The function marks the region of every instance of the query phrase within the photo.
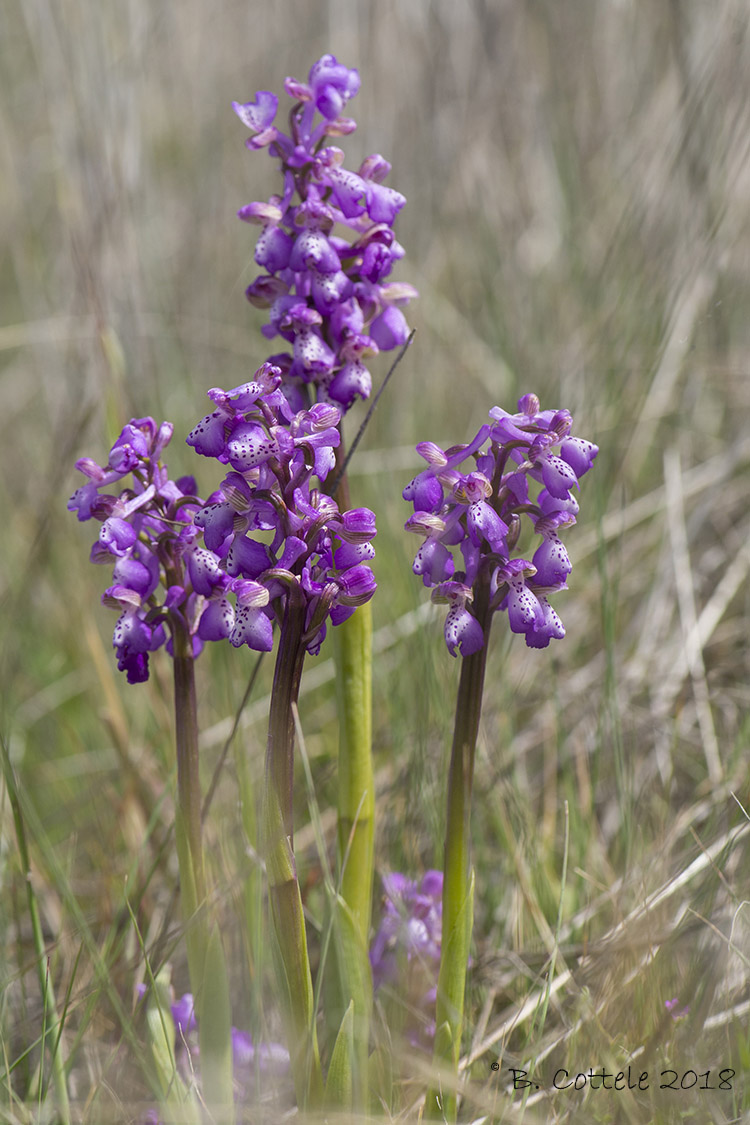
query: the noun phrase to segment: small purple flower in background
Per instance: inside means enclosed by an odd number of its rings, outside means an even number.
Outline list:
[[[310,652],[317,653],[325,636],[327,619],[337,626],[370,598],[377,586],[368,563],[374,557],[375,515],[367,508],[340,512],[336,502],[313,484],[324,481],[335,463],[334,449],[339,445],[339,408],[323,402],[295,412],[282,389],[282,370],[265,362],[251,381],[228,392],[212,388],[208,393],[216,408],[193,428],[186,441],[200,454],[216,458],[230,470],[218,490],[194,516],[194,525],[203,531],[207,555],[221,564],[206,563],[204,592],[207,603],[198,628],[198,638],[216,640],[226,636],[232,644],[268,652],[273,646],[273,621],[282,619],[286,601],[293,590],[307,602],[304,642]]]
[[[678,1009],[679,1000],[676,997],[672,999],[665,1001],[665,1007],[670,1014],[673,1021],[678,1021],[689,1016],[689,1006]]]
[[[203,503],[196,495],[196,481],[189,475],[172,482],[159,458],[172,437],[173,426],[165,421],[158,428],[153,418],[131,419],[114,444],[104,468],[88,458],[77,460],[76,467],[89,479],[69,499],[68,509],[77,513],[79,521],[98,520],[101,524],[99,535],[91,550],[91,562],[113,565],[112,583],[101,598],[105,605],[120,611],[112,639],[120,671],[125,671],[130,684],[149,679],[149,654],[164,645],[172,655],[172,643],[163,626],[178,615],[187,626],[195,657],[200,653],[207,631],[200,626],[207,608],[206,597],[221,580],[218,555],[199,545],[200,533],[191,520]]]
[[[388,281],[394,264],[405,254],[394,235],[393,224],[406,199],[384,183],[391,166],[377,153],[366,158],[356,173],[343,168],[344,153],[328,139],[350,134],[356,127],[354,120],[340,115],[360,86],[358,71],[344,67],[331,55],[325,55],[311,67],[307,84],[288,77],[284,89],[296,101],[289,113],[289,135],[274,125],[279,99],[268,91],[257,92],[255,101],[232,106],[252,135],[246,143],[250,151],[265,148],[279,164],[283,187],[266,202],[250,203],[239,210],[239,218],[261,227],[254,258],[263,271],[246,290],[251,304],[269,310],[269,324],[262,330],[269,339],[279,335],[292,350],[270,357],[282,370],[285,382],[295,388],[297,410],[308,400],[303,387],[311,383],[317,389],[312,398],[334,402],[346,411],[358,397],[368,398],[372,380],[365,359],[404,344],[409,333],[402,309],[418,293],[410,284]]]
[[[482,649],[485,634],[470,608],[479,574],[490,576],[490,610],[507,610],[511,631],[524,634],[527,646],[540,648],[565,635],[564,626],[547,597],[566,588],[572,566],[559,534],[574,521],[579,506],[571,491],[593,463],[599,449],[590,442],[570,436],[572,420],[568,410],[541,411],[538,397],[530,393],[518,400],[519,412],[512,415],[497,406],[490,411],[490,419],[468,445],[443,450],[430,441],[416,447],[429,466],[408,484],[402,494],[415,508],[405,527],[423,538],[412,568],[432,590],[433,601],[449,603],[444,636],[451,655],[469,655]],[[513,557],[525,523],[541,541],[530,558]],[[459,470],[470,457],[473,462],[469,472]]]
[[[442,902],[443,876],[441,871],[431,870],[426,872],[419,884],[396,872],[383,877],[384,900],[381,922],[371,944],[370,953],[374,990],[389,986],[406,1001],[407,1009],[406,1035],[413,1046],[430,1049],[435,1034],[434,1008],[442,938]]]
[[[290,1063],[289,1052],[280,1044],[274,1042],[254,1043],[250,1033],[231,1027],[233,1074],[235,1101],[237,1105],[249,1105],[258,1093],[258,1082],[266,1079],[275,1089],[279,1082],[289,1077]],[[199,1082],[200,1076],[197,1024],[194,1012],[192,993],[186,993],[169,1006],[175,1031],[174,1051],[178,1071],[184,1082],[189,1086]],[[142,1125],[160,1125],[162,1119],[157,1109],[150,1108],[142,1119]],[[137,991],[139,998],[143,997],[147,990],[145,985],[139,985]]]

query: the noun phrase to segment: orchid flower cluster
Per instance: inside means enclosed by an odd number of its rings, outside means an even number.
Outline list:
[[[259,1079],[268,1078],[276,1084],[289,1075],[290,1060],[289,1051],[281,1044],[273,1042],[255,1044],[249,1032],[231,1027],[232,1066],[235,1100],[239,1106],[251,1103],[256,1092]],[[174,1041],[173,1046],[178,1073],[188,1087],[199,1079],[200,1053],[197,1034],[197,1022],[194,1009],[193,995],[188,991],[169,1006],[174,1028]],[[157,1109],[153,1108],[148,1110],[142,1120],[142,1125],[162,1125],[164,1119]],[[145,996],[147,990],[145,984],[138,987],[138,998]]]
[[[320,1103],[327,1046],[318,1047],[315,1002],[302,899],[293,852],[295,711],[305,653],[318,653],[329,625],[338,626],[374,596],[375,513],[364,507],[341,511],[330,480],[341,448],[341,415],[372,390],[367,358],[405,344],[409,331],[402,309],[417,293],[412,286],[388,280],[403,252],[392,227],[405,198],[384,184],[391,167],[379,154],[367,157],[356,173],[343,168],[344,152],[328,142],[356,129],[343,110],[359,88],[359,74],[325,54],[311,69],[306,84],[288,77],[289,132],[275,126],[279,100],[267,90],[233,109],[252,133],[246,144],[280,162],[281,192],[240,209],[240,218],[261,227],[254,258],[262,272],[246,290],[250,303],[268,310],[265,338],[281,337],[289,349],[269,357],[249,381],[231,389],[209,389],[211,408],[186,438],[197,454],[218,461],[226,474],[218,489],[202,501],[192,475],[172,481],[160,458],[172,435],[171,423],[132,418],[115,442],[104,467],[85,457],[75,464],[88,480],[67,503],[80,519],[102,523],[91,561],[114,564],[113,579],[102,600],[120,611],[113,639],[119,667],[133,684],[149,679],[149,653],[164,645],[174,658],[179,860],[191,988],[202,1001],[198,1028],[189,993],[172,1006],[178,1064],[186,1079],[202,1061],[202,1092],[211,1111],[246,1095],[260,1070],[291,1074],[300,1110]],[[579,512],[574,491],[599,452],[593,443],[573,436],[568,410],[542,410],[536,394],[525,394],[514,415],[496,406],[470,443],[443,449],[428,441],[416,447],[428,465],[402,491],[414,510],[405,527],[423,539],[412,566],[436,601],[449,604],[444,633],[449,653],[463,655],[450,767],[443,873],[429,870],[418,884],[395,872],[385,878],[383,915],[367,959],[374,852],[374,785],[371,748],[371,620],[366,610],[339,632],[340,724],[338,824],[342,908],[357,939],[357,956],[341,956],[341,981],[349,1003],[328,1061],[325,1098],[343,1110],[366,1100],[372,990],[398,986],[406,1000],[406,1034],[414,1046],[434,1049],[436,1063],[458,1069],[473,905],[470,847],[471,790],[490,624],[495,611],[507,611],[510,628],[537,649],[566,632],[548,597],[565,589],[572,565],[560,537]],[[281,630],[270,705],[259,845],[268,881],[270,913],[290,1053],[276,1044],[256,1048],[248,1035],[231,1026],[228,978],[218,925],[211,913],[204,856],[194,659],[208,640],[268,653],[273,648],[275,624]],[[426,1117],[455,1121],[456,1093],[429,1090]],[[452,939],[442,948],[442,924]]]
[[[372,377],[363,360],[404,344],[409,331],[401,308],[418,294],[412,285],[387,280],[395,263],[405,253],[393,234],[393,221],[405,202],[404,196],[384,184],[391,165],[378,153],[365,158],[357,173],[343,168],[344,152],[327,140],[354,132],[357,123],[340,114],[360,86],[358,71],[341,65],[333,55],[325,55],[311,67],[307,84],[287,77],[284,89],[295,101],[289,113],[289,134],[274,125],[279,99],[271,92],[259,91],[252,103],[232,103],[240,119],[254,134],[245,142],[250,150],[265,148],[279,162],[284,189],[266,202],[253,202],[240,209],[239,218],[262,227],[255,249],[255,261],[264,271],[247,288],[247,297],[254,306],[269,309],[269,323],[261,330],[268,339],[280,336],[293,350],[270,357],[298,393],[297,408],[305,401],[303,386],[313,384],[317,399],[335,403],[345,412],[357,398],[369,397]]]
[[[443,873],[437,870],[428,870],[418,883],[397,872],[383,876],[384,897],[381,923],[372,941],[369,953],[375,991],[389,985],[398,988],[401,995],[405,994],[408,1007],[407,1036],[413,1047],[431,1049],[435,1031],[434,1014],[437,976],[441,953]]]
[[[182,615],[197,657],[205,641],[222,639],[260,651],[272,650],[274,610],[281,616],[290,586],[301,589],[307,602],[306,641],[309,652],[317,652],[326,632],[326,619],[337,625],[371,597],[377,585],[368,563],[374,556],[375,516],[365,507],[340,513],[335,501],[309,485],[314,474],[323,482],[335,461],[340,411],[331,404],[319,403],[294,415],[281,388],[281,369],[264,363],[253,381],[227,392],[215,388],[208,393],[217,408],[198,423],[187,439],[197,452],[231,466],[230,473],[206,504],[196,496],[196,481],[190,476],[172,481],[158,458],[172,436],[172,424],[157,426],[152,418],[131,419],[114,444],[105,468],[84,457],[75,464],[90,480],[73,494],[67,506],[81,521],[96,517],[103,525],[90,553],[93,563],[114,563],[113,583],[103,594],[103,604],[121,610],[112,638],[119,664],[131,684],[149,679],[148,654],[165,644],[171,655],[174,647],[163,626],[170,612]],[[100,490],[131,476],[133,484],[116,495]],[[249,536],[247,530],[273,533],[270,544]]]
[[[335,463],[340,411],[331,403],[319,403],[294,413],[282,388],[281,368],[267,362],[256,373],[255,379],[230,391],[212,389],[208,393],[216,408],[193,428],[186,441],[199,453],[231,467],[220,488],[194,516],[194,524],[203,531],[207,550],[217,561],[211,573],[206,571],[210,639],[228,636],[232,644],[269,652],[273,646],[273,612],[281,619],[291,590],[306,601],[305,644],[310,653],[317,653],[326,633],[326,621],[338,625],[372,597],[376,584],[368,562],[374,557],[375,515],[364,507],[341,513],[335,500],[310,483],[324,481]],[[236,595],[236,613],[226,595],[231,591]]]
[[[93,518],[101,522],[99,537],[90,550],[92,563],[114,564],[113,581],[101,599],[106,606],[121,610],[112,638],[120,670],[126,672],[129,683],[145,682],[149,675],[149,653],[164,645],[173,656],[173,638],[166,635],[164,621],[179,616],[192,639],[193,655],[198,655],[208,634],[204,620],[209,610],[202,595],[210,590],[206,576],[218,567],[218,558],[198,545],[199,532],[191,521],[203,502],[196,496],[196,480],[190,475],[172,481],[159,457],[172,437],[173,426],[165,421],[159,427],[151,417],[130,420],[112,446],[106,466],[102,467],[89,458],[80,458],[75,465],[89,480],[69,499],[68,510],[76,512],[80,522]],[[132,481],[116,495],[103,490],[128,478]]]
[[[466,605],[473,600],[473,586],[482,572],[490,574],[490,610],[507,610],[511,631],[524,635],[528,647],[542,648],[565,635],[564,626],[547,597],[566,588],[572,565],[559,533],[574,522],[579,507],[572,490],[591,467],[599,449],[591,442],[571,436],[572,419],[568,410],[541,410],[537,395],[527,393],[518,401],[518,413],[512,415],[498,406],[490,410],[491,423],[483,425],[470,443],[445,450],[428,441],[416,447],[429,466],[403,490],[403,497],[415,507],[405,529],[425,537],[412,568],[432,590],[432,601],[450,604],[443,632],[450,654],[470,655],[484,646],[484,630]],[[512,557],[523,532],[523,515],[541,541],[530,558]],[[458,468],[471,457],[475,463],[467,473]],[[462,557],[460,569],[456,564],[456,548]]]

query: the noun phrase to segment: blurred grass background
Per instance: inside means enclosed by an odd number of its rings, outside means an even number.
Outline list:
[[[474,789],[477,895],[464,1120],[521,1120],[508,1089],[509,1065],[531,1069],[549,1086],[554,1070],[637,1064],[653,1073],[735,1069],[733,1090],[607,1094],[534,1092],[524,1121],[739,1121],[750,1109],[748,818],[750,487],[750,16],[744,0],[300,0],[157,3],[9,0],[0,41],[0,459],[1,729],[19,780],[52,979],[65,1010],[71,1093],[80,1120],[137,1121],[136,1100],[149,1094],[135,1059],[139,1029],[128,1019],[144,960],[126,905],[130,902],[154,965],[172,957],[177,990],[185,985],[169,838],[171,779],[169,667],[158,659],[149,685],[128,688],[110,656],[114,616],[98,604],[107,575],[86,562],[91,535],[65,509],[78,455],[101,459],[124,422],[147,413],[176,423],[168,459],[172,475],[194,471],[205,495],[220,478],[180,440],[206,410],[205,390],[246,381],[269,350],[242,292],[254,275],[253,232],[236,220],[236,209],[277,189],[270,161],[243,148],[245,134],[230,107],[307,70],[327,50],[361,71],[362,89],[351,108],[359,130],[344,142],[348,168],[378,150],[394,164],[389,182],[409,199],[396,228],[407,255],[398,275],[421,290],[409,318],[419,332],[377,412],[352,471],[355,501],[378,509],[375,714],[379,866],[416,875],[441,862],[443,793],[458,668],[442,647],[440,622],[413,576],[400,491],[418,466],[415,441],[461,442],[477,429],[490,407],[535,389],[545,406],[566,406],[602,452],[583,485],[580,523],[569,535],[572,589],[557,600],[569,637],[544,652],[528,652],[497,620]],[[0,1107],[18,1121],[37,1066],[41,1008],[16,836],[5,793],[0,813]],[[236,753],[261,768],[266,666],[224,767],[208,828],[234,967],[237,1026],[257,1025],[259,976],[241,906],[241,883],[252,867],[237,811]],[[206,785],[238,709],[255,657],[212,646],[199,667]],[[326,652],[308,664],[300,711],[325,826],[330,828],[337,729]],[[304,798],[300,801],[298,841],[311,918],[319,917],[317,861]],[[663,1005],[675,996],[690,1014],[675,1023]]]

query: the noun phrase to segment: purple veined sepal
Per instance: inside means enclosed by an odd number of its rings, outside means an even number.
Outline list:
[[[149,454],[150,444],[147,436],[143,429],[134,424],[136,419],[124,427],[111,449],[109,459],[109,467],[113,470],[124,475],[141,466]]]
[[[139,542],[131,554],[116,559],[113,571],[113,585],[126,587],[138,594],[144,603],[154,593],[160,583],[160,570],[159,561],[154,551],[148,549],[144,544]]]
[[[372,570],[365,563],[359,562],[342,573],[337,575],[335,580],[340,590],[335,600],[338,604],[355,607],[363,605],[371,599],[377,589],[377,585]],[[362,544],[360,549],[370,545]],[[371,552],[370,558],[374,557],[374,551]]]
[[[233,585],[237,598],[237,608],[232,629],[229,635],[230,643],[236,648],[244,644],[257,651],[271,651],[273,647],[273,620],[269,613],[270,594],[266,585],[252,580],[236,581]]]
[[[363,507],[348,510],[336,517],[330,519],[329,523],[331,527],[341,539],[348,543],[361,543],[368,542],[377,535],[375,512]]]

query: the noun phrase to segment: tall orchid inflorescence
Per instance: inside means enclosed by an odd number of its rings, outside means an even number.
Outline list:
[[[324,638],[328,618],[336,626],[373,595],[376,585],[368,562],[374,557],[375,515],[366,507],[341,513],[335,501],[314,485],[325,480],[335,462],[340,411],[330,403],[319,403],[295,413],[281,387],[282,370],[265,362],[251,381],[228,392],[213,388],[208,393],[216,408],[190,432],[187,440],[198,452],[231,467],[220,488],[194,517],[195,525],[203,531],[207,548],[221,561],[208,580],[213,586],[204,615],[210,640],[228,636],[232,644],[269,652],[273,646],[273,617],[281,621],[290,592],[306,601],[304,642],[309,652],[317,653]],[[236,609],[228,595],[235,595]]]
[[[191,519],[204,502],[196,496],[196,482],[191,475],[172,481],[159,458],[172,436],[173,426],[165,421],[158,427],[153,418],[131,419],[112,446],[106,467],[81,457],[75,465],[89,480],[69,499],[68,506],[82,522],[94,518],[102,523],[97,541],[91,546],[91,562],[114,565],[113,581],[102,597],[104,605],[121,610],[112,638],[120,670],[126,672],[129,683],[145,682],[149,674],[149,653],[164,645],[173,654],[172,637],[168,638],[163,624],[178,616],[192,639],[193,655],[198,656],[204,639],[211,637],[210,610],[203,596],[211,591],[211,578],[218,570],[219,558],[200,544],[200,532]],[[117,494],[104,490],[130,480]]]
[[[510,414],[498,406],[490,411],[491,422],[482,426],[470,444],[443,450],[430,441],[416,447],[429,466],[404,488],[403,498],[413,503],[415,510],[405,528],[424,537],[412,568],[432,590],[432,600],[450,604],[444,630],[449,653],[468,656],[484,645],[484,630],[468,607],[476,580],[484,572],[490,579],[490,610],[507,610],[511,631],[524,634],[527,646],[541,648],[564,636],[564,626],[547,597],[566,588],[571,564],[559,532],[574,522],[579,507],[572,490],[590,468],[598,451],[594,443],[571,436],[572,419],[568,410],[541,410],[537,395],[527,394],[518,401],[519,413]],[[540,541],[530,558],[514,556],[526,524]],[[460,468],[472,457],[474,464],[467,473]],[[462,556],[462,566],[456,567],[456,547]]]
[[[360,86],[358,71],[344,67],[331,55],[325,55],[311,67],[307,84],[288,77],[284,89],[295,101],[289,112],[289,134],[274,125],[279,99],[272,93],[260,90],[252,103],[232,103],[237,114],[253,134],[246,142],[250,150],[265,148],[279,162],[284,188],[265,202],[252,202],[238,211],[241,219],[261,226],[254,259],[264,271],[246,290],[251,304],[269,310],[269,322],[262,330],[269,339],[279,335],[293,350],[269,357],[282,370],[285,382],[296,389],[295,409],[310,401],[305,386],[315,387],[311,398],[333,402],[346,412],[357,397],[368,398],[372,380],[364,361],[368,356],[403,345],[409,333],[401,308],[418,293],[411,285],[386,280],[404,251],[395,238],[392,224],[406,199],[384,183],[391,166],[380,154],[367,157],[356,173],[343,168],[344,152],[327,141],[354,132],[356,123],[340,114]]]

